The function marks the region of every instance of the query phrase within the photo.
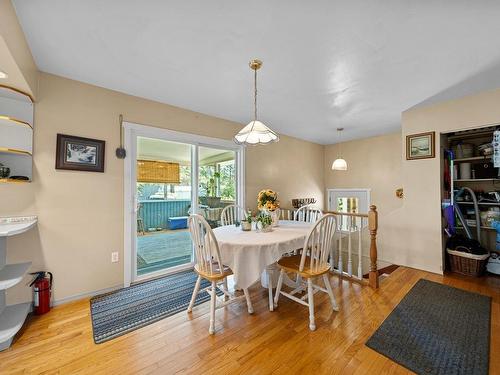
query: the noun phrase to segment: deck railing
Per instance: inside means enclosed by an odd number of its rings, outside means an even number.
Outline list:
[[[190,200],[143,200],[139,201],[140,207],[138,214],[143,221],[145,229],[152,228],[157,228],[168,229],[168,218],[171,217],[187,216],[192,201]]]
[[[377,246],[378,216],[376,206],[372,205],[368,213],[348,213],[333,211],[329,211],[323,212],[334,214],[337,218],[337,248],[332,250],[331,263],[332,261],[332,271],[336,273],[340,276],[363,284],[368,284],[373,288],[378,288],[379,284],[378,279],[378,270],[377,261],[378,253]],[[295,210],[285,209],[281,209],[281,218],[285,220],[293,220]],[[368,281],[366,281],[362,275],[368,273]],[[369,254],[366,254],[366,248],[369,248]],[[363,262],[369,257],[369,262]]]
[[[168,219],[171,217],[177,217],[188,216],[191,205],[191,199],[184,199],[182,200],[140,200],[139,205],[138,218],[142,219],[145,230],[149,228],[162,229],[168,229]],[[207,220],[216,221],[220,220],[220,215],[222,210],[226,205],[234,203],[233,201],[221,201],[219,204],[220,207],[211,208],[206,206],[203,206],[202,212]]]

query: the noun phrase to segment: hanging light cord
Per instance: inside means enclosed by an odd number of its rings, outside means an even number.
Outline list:
[[[342,131],[338,129],[337,130],[339,137],[339,157],[341,160],[342,156],[341,148],[342,140]]]
[[[258,120],[257,119],[257,69],[254,69],[254,121]]]

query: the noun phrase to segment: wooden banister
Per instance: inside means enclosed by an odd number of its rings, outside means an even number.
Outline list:
[[[369,284],[370,286],[375,289],[379,287],[379,282],[377,264],[377,258],[378,254],[376,238],[377,238],[378,222],[378,213],[375,205],[371,205],[370,210],[368,214],[368,223],[370,234],[370,261]]]
[[[328,213],[336,215],[340,215],[348,217],[359,217],[368,218],[369,214],[357,213],[350,213],[334,211],[324,211],[325,214]]]

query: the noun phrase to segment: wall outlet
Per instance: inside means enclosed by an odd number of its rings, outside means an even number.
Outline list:
[[[111,255],[111,262],[114,263],[118,262],[119,260],[119,253],[117,252],[112,252]]]

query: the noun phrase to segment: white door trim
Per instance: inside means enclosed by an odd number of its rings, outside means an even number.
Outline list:
[[[136,258],[132,252],[137,231],[136,210],[137,204],[135,191],[137,150],[136,137],[141,136],[154,138],[174,142],[179,142],[192,145],[192,154],[195,165],[198,165],[198,146],[204,146],[230,150],[236,152],[237,174],[237,202],[239,206],[245,207],[245,147],[236,144],[232,141],[176,131],[128,122],[123,122],[124,134],[124,146],[127,152],[127,156],[124,160],[124,244],[123,252],[124,276],[124,287],[130,286],[131,282],[140,280],[144,277],[135,277],[133,273],[136,268]],[[192,173],[192,202],[197,198],[198,193],[196,173]],[[183,268],[179,266],[166,271],[148,274],[148,278],[177,271]]]

